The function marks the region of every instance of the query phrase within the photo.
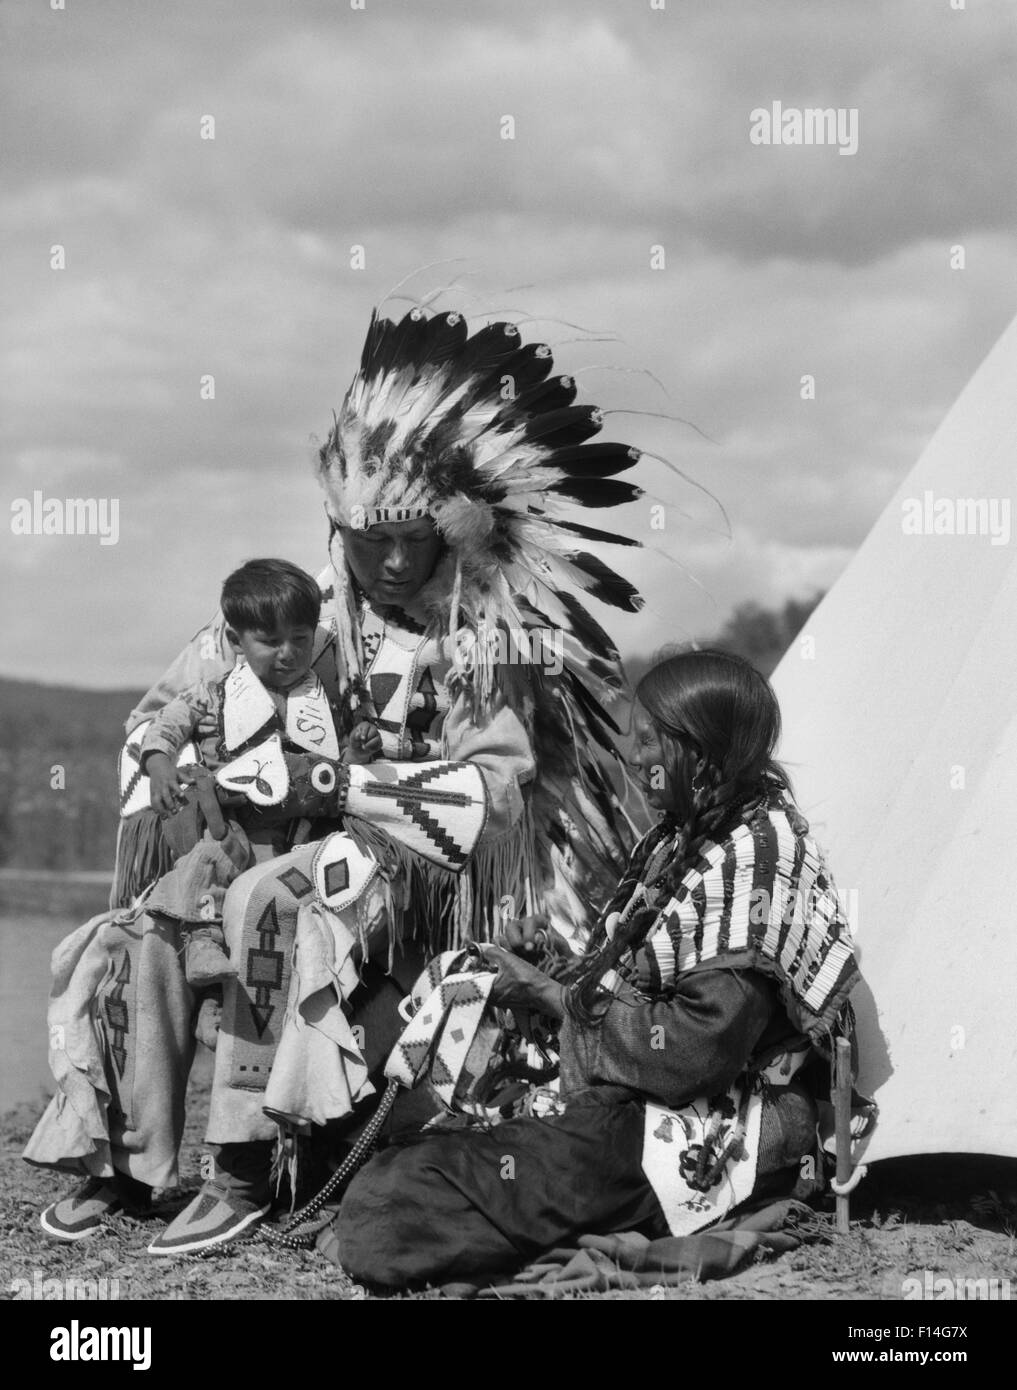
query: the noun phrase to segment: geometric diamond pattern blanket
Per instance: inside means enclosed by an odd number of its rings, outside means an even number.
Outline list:
[[[465,951],[448,951],[430,961],[399,1009],[409,1020],[386,1065],[385,1076],[411,1089],[427,1078],[435,1093],[448,1109],[471,1113],[480,1108],[473,1102],[473,1092],[486,1071],[503,1030],[484,1014],[497,972],[475,968],[476,957]]]

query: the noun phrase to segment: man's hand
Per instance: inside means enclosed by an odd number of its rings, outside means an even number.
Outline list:
[[[349,764],[368,764],[382,751],[381,734],[373,723],[365,720],[360,722],[352,729],[347,746],[343,754],[343,761]]]
[[[144,771],[150,780],[150,799],[153,809],[162,814],[167,815],[174,813],[184,798],[184,788],[194,780],[189,769],[178,769],[167,754],[156,752],[148,755],[145,761]]]

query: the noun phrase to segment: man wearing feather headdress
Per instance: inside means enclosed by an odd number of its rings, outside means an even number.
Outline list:
[[[395,1009],[429,951],[491,936],[505,896],[529,914],[541,912],[578,950],[595,916],[594,906],[625,860],[630,830],[606,769],[617,728],[604,707],[624,686],[617,649],[575,596],[576,589],[633,612],[641,605],[635,589],[582,547],[584,541],[635,543],[565,518],[569,503],[605,507],[638,498],[639,489],[616,478],[640,457],[626,445],[588,442],[602,427],[598,410],[576,404],[572,378],[553,375],[550,348],[521,342],[517,326],[498,321],[469,336],[462,315],[413,310],[398,323],[373,315],[357,375],[318,457],[332,532],[313,667],[340,707],[341,738],[367,719],[380,734],[380,757],[351,768],[316,756],[279,766],[274,806],[305,813],[301,839],[238,878],[225,900],[224,927],[237,979],[226,982],[207,1140],[218,1147],[218,1174],[149,1248],[154,1253],[185,1253],[226,1240],[258,1222],[270,1208],[269,1167],[279,1127],[292,1136],[335,1121],[357,1126],[400,1024]],[[134,911],[95,920],[50,1007],[101,1020],[53,1062],[60,1089],[25,1153],[31,1161],[90,1173],[88,1188],[54,1205],[46,1230],[78,1238],[127,1201],[129,1180],[148,1188],[174,1185],[196,1000],[183,978],[170,930],[136,903]],[[179,690],[196,679],[223,679],[233,662],[220,616],[194,639],[130,717],[129,738]],[[126,822],[117,859],[124,903],[145,886],[144,835]],[[232,719],[241,758],[264,753],[272,732],[262,713],[237,706]]]

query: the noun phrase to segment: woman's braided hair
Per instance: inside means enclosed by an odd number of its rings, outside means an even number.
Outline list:
[[[722,842],[739,823],[748,823],[777,805],[786,809],[796,835],[809,828],[794,806],[789,775],[773,757],[780,733],[780,710],[770,684],[748,661],[724,651],[689,651],[655,664],[639,683],[634,697],[652,721],[666,756],[665,774],[671,807],[656,830],[648,837],[604,912],[566,998],[566,1009],[579,1023],[594,1024],[601,1015],[594,1007],[601,978],[644,940],[664,904],[674,896],[686,873],[697,864],[705,844]],[[610,939],[606,931],[607,917],[626,903],[639,880],[649,889],[647,903]],[[649,882],[644,869],[658,844],[674,839],[674,852]]]

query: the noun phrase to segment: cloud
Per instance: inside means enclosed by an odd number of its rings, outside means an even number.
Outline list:
[[[231,10],[181,4],[126,28],[123,6],[47,23],[47,33],[23,20],[20,38],[30,60],[14,72],[6,100],[26,136],[13,150],[12,178],[35,182],[90,173],[118,176],[156,201],[239,220],[262,216],[296,229],[361,240],[392,224],[441,226],[460,207],[568,223],[589,209],[603,223],[705,243],[753,260],[779,254],[857,264],[921,235],[947,237],[1012,227],[1017,189],[1004,172],[1017,152],[1017,92],[1010,78],[1017,42],[1005,5],[988,3],[958,13],[917,0],[852,7],[785,0],[754,8],[730,0],[707,9],[637,13],[609,4],[520,6],[392,5],[368,17],[333,6],[244,6],[252,22],[237,26]],[[751,110],[779,100],[786,106],[857,107],[859,154],[845,159],[829,148],[757,147],[748,141]],[[216,117],[216,140],[199,141],[199,120],[207,113]],[[515,140],[502,140],[499,121],[508,113],[516,122]]]

